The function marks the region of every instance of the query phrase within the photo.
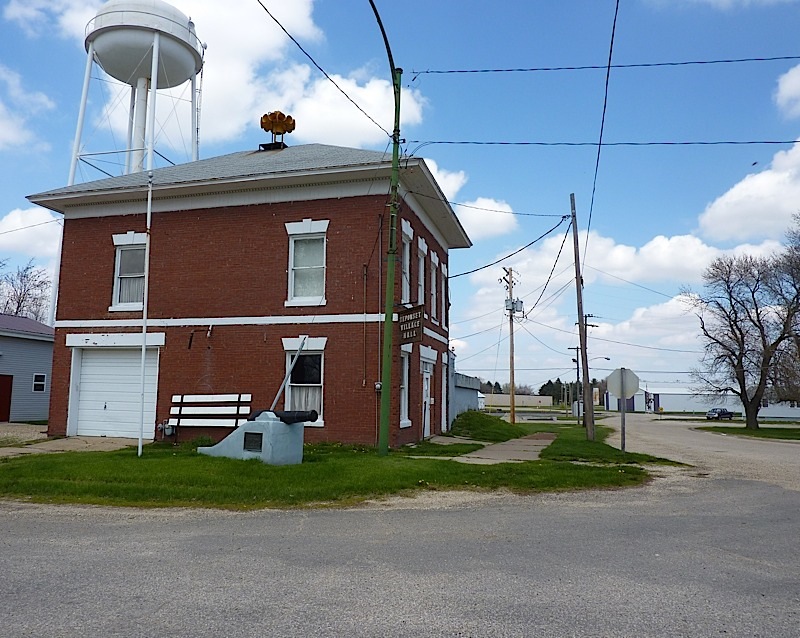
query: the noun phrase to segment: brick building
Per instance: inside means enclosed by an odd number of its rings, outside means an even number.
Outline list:
[[[49,428],[50,435],[137,436],[143,422],[144,439],[152,439],[174,411],[177,396],[237,397],[244,402],[243,412],[270,407],[302,340],[304,346],[277,409],[317,409],[320,419],[306,426],[306,441],[328,440],[376,444],[379,416],[385,270],[389,231],[388,200],[392,156],[379,152],[313,144],[244,152],[153,170],[149,267],[145,249],[148,175],[141,172],[67,187],[30,196],[30,201],[65,215],[53,362]],[[424,308],[422,341],[400,346],[395,324],[390,443],[398,446],[447,429],[448,325],[448,251],[472,245],[423,160],[405,157],[401,162],[397,276],[395,287],[396,310],[421,304]],[[186,419],[177,433],[183,439],[205,434],[220,440],[234,423],[211,420],[185,427]],[[143,321],[146,325],[146,352],[142,366]]]

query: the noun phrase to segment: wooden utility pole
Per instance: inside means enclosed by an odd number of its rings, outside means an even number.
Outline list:
[[[571,220],[573,232],[574,256],[576,283],[577,309],[580,349],[580,359],[584,380],[588,379],[589,372],[588,365],[588,357],[586,333],[586,323],[584,319],[583,301],[582,296],[583,281],[581,273],[575,197],[574,193],[570,195],[571,211]],[[584,423],[586,428],[587,440],[595,441],[593,406],[591,396],[591,390],[588,383],[584,382],[583,387],[584,411]]]
[[[510,344],[510,420],[512,424],[516,422],[515,407],[515,390],[514,367],[514,324],[515,302],[513,295],[514,276],[512,268],[504,268],[506,275],[501,281],[505,282],[508,292],[508,297],[506,303],[506,308],[509,312]]]

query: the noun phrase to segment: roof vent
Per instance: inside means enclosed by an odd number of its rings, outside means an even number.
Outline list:
[[[284,114],[280,111],[273,111],[262,116],[260,122],[261,128],[267,132],[272,132],[272,142],[267,144],[259,144],[260,150],[279,150],[287,147],[283,139],[285,134],[293,132],[295,129],[296,121],[289,115]]]

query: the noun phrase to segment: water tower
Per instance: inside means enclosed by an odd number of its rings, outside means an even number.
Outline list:
[[[191,79],[192,145],[193,160],[197,160],[197,128],[196,77],[202,67],[204,46],[199,41],[195,33],[194,25],[186,15],[162,0],[111,0],[100,8],[86,29],[85,47],[88,55],[82,95],[70,169],[69,185],[73,185],[78,161],[92,66],[96,62],[108,75],[131,86],[129,112],[125,174],[145,170],[145,155],[148,170],[152,170],[155,122],[156,90],[180,86]]]

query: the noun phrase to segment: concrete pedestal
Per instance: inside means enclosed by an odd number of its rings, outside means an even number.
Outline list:
[[[284,424],[274,413],[265,411],[258,415],[255,420],[245,422],[224,439],[212,447],[198,447],[198,452],[205,455],[226,457],[241,460],[258,459],[265,463],[273,465],[282,465],[301,464],[303,456],[304,422]]]

